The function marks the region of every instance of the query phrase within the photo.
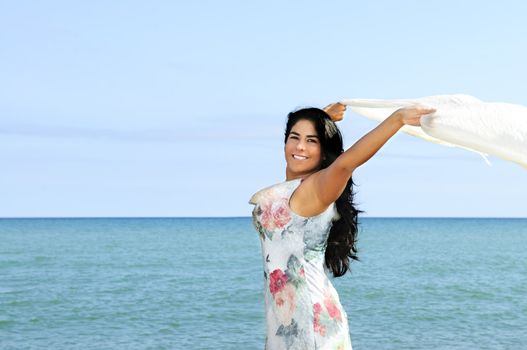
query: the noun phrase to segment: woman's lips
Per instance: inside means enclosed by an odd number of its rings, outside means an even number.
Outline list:
[[[307,158],[306,156],[302,156],[293,154],[293,158],[297,160],[306,160]]]

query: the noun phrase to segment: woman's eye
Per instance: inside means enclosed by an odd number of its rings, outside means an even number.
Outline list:
[[[308,139],[308,142],[312,142],[315,143],[318,142],[314,139]]]
[[[298,137],[293,135],[288,138],[292,139],[298,139]]]

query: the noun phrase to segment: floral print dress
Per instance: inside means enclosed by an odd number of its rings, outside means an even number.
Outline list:
[[[253,212],[253,222],[260,238],[262,250],[264,274],[264,294],[267,332],[265,350],[286,350],[331,349],[352,350],[349,334],[347,316],[340,303],[338,295],[328,277],[330,272],[325,265],[325,251],[332,222],[339,217],[334,202],[321,214],[311,217],[303,217],[293,212],[289,206],[289,199],[302,180],[296,179],[271,186],[258,192],[251,198],[250,203],[255,205]]]

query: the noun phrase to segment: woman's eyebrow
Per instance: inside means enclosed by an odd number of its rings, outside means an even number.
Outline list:
[[[318,140],[318,136],[316,135],[306,135],[307,138],[317,138]],[[300,136],[300,134],[294,131],[291,131],[290,134],[293,134],[297,136]]]

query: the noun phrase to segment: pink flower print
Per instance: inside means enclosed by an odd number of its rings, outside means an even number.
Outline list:
[[[276,315],[281,324],[286,325],[291,324],[296,307],[296,292],[295,288],[291,283],[287,283],[282,289],[274,295],[275,304],[274,306]]]
[[[324,304],[327,310],[330,317],[339,321],[341,321],[342,320],[341,313],[339,309],[334,302],[332,298],[329,297],[329,295],[324,299]]]
[[[313,305],[314,315],[314,319],[313,323],[314,331],[315,333],[319,333],[321,336],[325,336],[326,332],[326,328],[325,326],[320,324],[320,314],[322,310],[322,305],[321,307],[320,303],[316,303]]]
[[[305,272],[304,267],[302,267],[299,272],[299,276],[303,278],[305,278]]]
[[[320,313],[322,309],[321,305],[319,304],[321,303],[315,303],[313,306],[315,317],[315,318],[320,315]]]
[[[324,300],[324,305],[328,311],[329,317],[333,318],[337,320],[342,321],[342,317],[339,309],[331,299],[327,298],[325,299]]]
[[[269,286],[271,294],[275,297],[275,294],[281,291],[284,287],[287,282],[287,275],[280,269],[275,269],[270,275],[270,284]]]
[[[290,220],[291,218],[287,202],[287,198],[283,198],[276,201],[272,201],[265,203],[262,207],[262,213],[260,219],[260,221],[263,227],[269,230],[279,229],[284,227]]]

